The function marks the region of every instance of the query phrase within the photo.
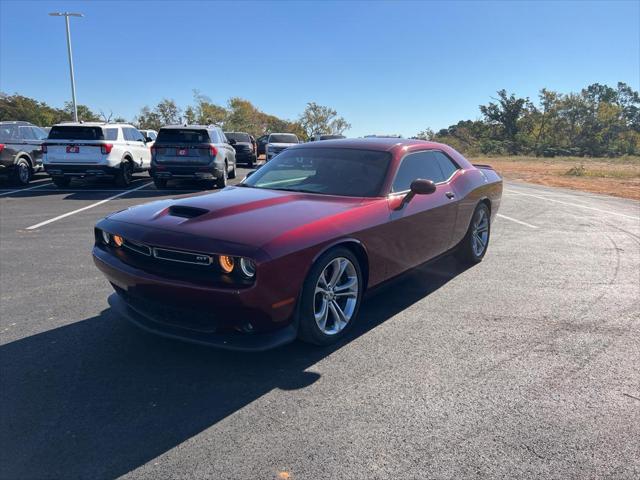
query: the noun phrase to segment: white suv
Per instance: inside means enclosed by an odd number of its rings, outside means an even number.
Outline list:
[[[46,141],[42,146],[44,168],[58,187],[68,186],[72,177],[81,177],[92,176],[113,178],[118,186],[126,186],[130,184],[133,172],[149,170],[151,158],[150,148],[142,134],[130,124],[90,123],[72,123],[60,124],[53,126]]]
[[[266,157],[266,161],[270,160],[278,154],[290,146],[294,145],[299,143],[299,139],[295,134],[285,133],[271,133],[268,138],[265,150]]]

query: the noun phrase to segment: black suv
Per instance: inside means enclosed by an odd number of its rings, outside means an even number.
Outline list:
[[[47,132],[41,128],[25,121],[2,121],[0,125],[0,175],[8,175],[12,182],[19,185],[27,185],[35,172],[42,169],[42,143],[47,137]]]
[[[162,127],[151,150],[151,166],[150,173],[157,188],[164,188],[169,180],[176,179],[188,179],[201,181],[205,183],[207,188],[213,187],[224,188],[227,184],[227,178],[236,178],[236,160],[233,139],[227,139],[222,130],[218,126],[190,125],[170,126]]]
[[[235,140],[235,144],[233,144],[236,154],[236,160],[240,163],[245,163],[252,169],[257,160],[256,153],[254,149],[254,144],[251,137],[248,133],[240,132],[224,132],[227,139]]]

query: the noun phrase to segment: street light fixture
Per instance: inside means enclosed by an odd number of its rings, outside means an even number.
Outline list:
[[[77,106],[76,102],[75,85],[71,42],[69,17],[83,17],[84,15],[80,13],[62,12],[53,12],[48,14],[51,16],[65,17],[66,29],[66,33],[68,53],[70,73],[71,80],[72,98],[73,107],[74,115],[74,120],[78,122]]]

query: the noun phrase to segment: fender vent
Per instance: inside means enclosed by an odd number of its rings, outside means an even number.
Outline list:
[[[197,217],[204,214],[208,212],[208,210],[200,208],[187,206],[178,205],[174,205],[169,208],[169,215],[184,218],[192,218]]]

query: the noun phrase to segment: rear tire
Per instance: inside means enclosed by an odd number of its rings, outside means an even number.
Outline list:
[[[153,180],[154,184],[157,189],[165,189],[167,186],[167,179],[155,178]]]
[[[13,184],[20,186],[24,186],[28,185],[32,177],[32,171],[29,163],[25,158],[20,158],[16,163],[13,170],[11,180]]]
[[[59,188],[63,188],[68,187],[71,181],[71,177],[58,176],[60,177],[52,177],[52,180],[55,185]]]
[[[364,284],[361,268],[357,258],[349,249],[342,247],[337,247],[323,254],[313,265],[304,283],[297,311],[299,326],[298,335],[301,340],[318,345],[328,345],[339,341],[351,327],[356,320],[362,297]],[[334,280],[335,268],[341,268],[342,273]]]
[[[132,163],[128,160],[124,160],[121,164],[120,169],[115,178],[115,184],[120,187],[127,187],[131,184],[133,173],[133,167]]]
[[[469,265],[473,265],[481,262],[488,248],[490,236],[490,213],[489,209],[485,203],[480,203],[476,208],[472,217],[467,233],[459,245],[456,252],[456,257],[464,264]]]

